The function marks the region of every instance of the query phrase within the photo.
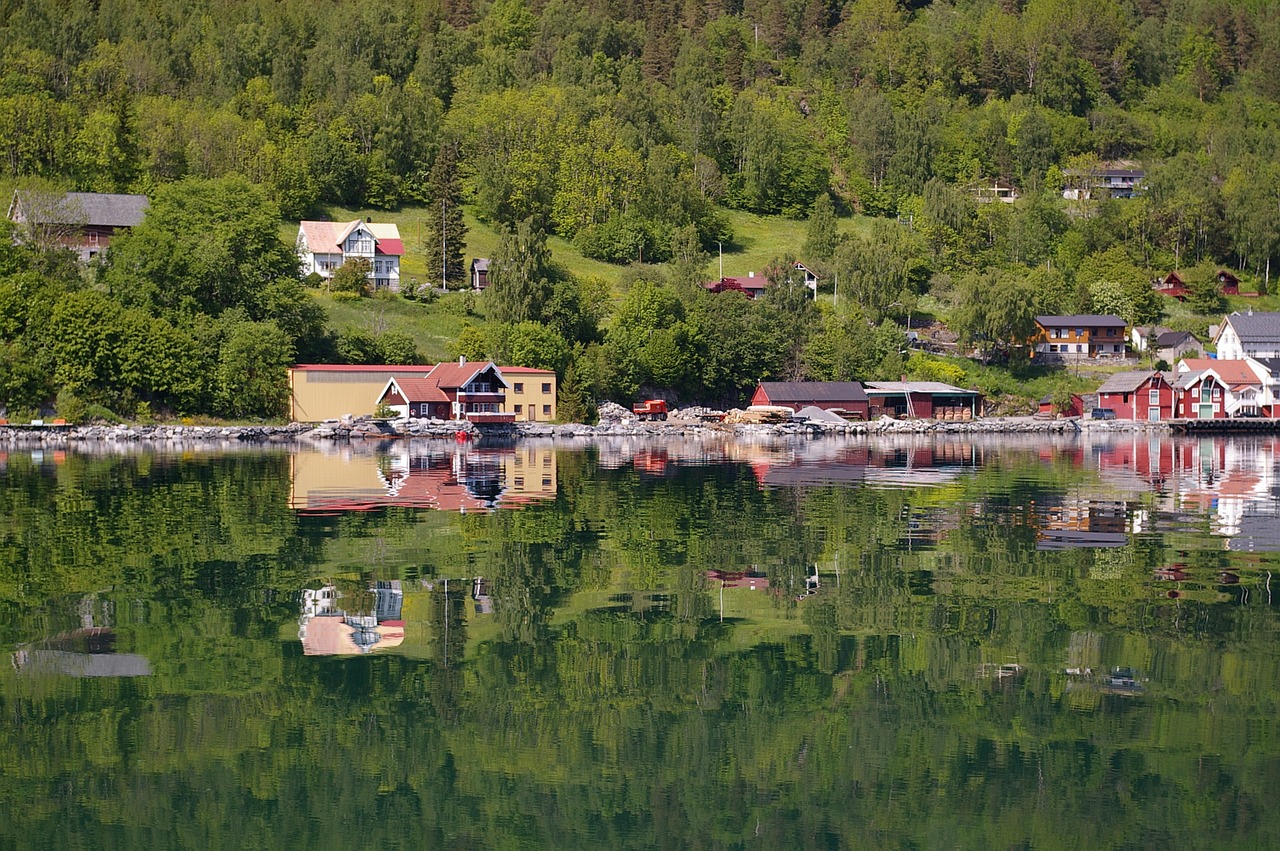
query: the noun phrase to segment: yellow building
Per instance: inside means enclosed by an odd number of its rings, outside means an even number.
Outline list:
[[[293,422],[319,422],[345,416],[370,416],[375,412],[377,401],[391,378],[428,378],[439,365],[348,365],[312,364],[289,368],[289,417]],[[521,367],[498,367],[510,387],[506,393],[501,412],[515,414],[516,421],[552,421],[556,415],[557,378],[553,371]]]
[[[499,368],[509,387],[506,396],[506,412],[515,414],[516,422],[548,422],[556,419],[557,377],[553,371],[523,367],[504,366]]]
[[[374,413],[378,398],[391,376],[414,377],[426,377],[434,367],[405,365],[346,365],[313,364],[295,366],[288,371],[290,393],[289,415],[292,422],[318,422],[328,419],[339,419],[345,415],[369,416]]]

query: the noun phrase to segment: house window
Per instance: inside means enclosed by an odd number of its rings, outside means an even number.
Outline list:
[[[1050,344],[1049,349],[1050,353],[1056,353],[1060,350],[1057,344]]]
[[[552,483],[550,477],[542,477],[541,483],[543,487],[550,487]]]
[[[1083,337],[1084,333],[1084,328],[1075,328],[1075,337]]]
[[[523,413],[523,404],[516,404],[514,407],[514,413],[518,415]]]
[[[1212,398],[1216,400],[1221,398],[1222,392],[1221,387],[1215,386],[1212,392]]]
[[[88,243],[91,245],[97,245],[99,240],[98,233],[95,231],[88,231]]]
[[[523,393],[524,391],[523,382],[516,382],[514,385],[514,393]]]
[[[1050,339],[1057,339],[1059,335],[1058,328],[1050,328],[1049,335]]]
[[[1151,389],[1149,392],[1149,404],[1158,406],[1160,402],[1160,394],[1158,389]]]
[[[542,405],[542,412],[544,416],[551,416],[551,405]]]
[[[542,388],[541,392],[545,394],[551,393],[551,383],[547,382],[542,383]]]
[[[524,485],[524,481],[523,477],[514,477],[514,483],[516,487],[521,487]]]
[[[1082,353],[1084,352],[1084,348],[1083,344],[1077,344],[1076,347],[1076,352],[1078,353]]]

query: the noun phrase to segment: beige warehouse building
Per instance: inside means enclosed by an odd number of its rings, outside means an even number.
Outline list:
[[[347,416],[370,416],[375,412],[377,400],[391,377],[428,378],[436,365],[357,365],[305,364],[289,368],[289,417],[294,422],[318,422]],[[556,415],[557,378],[554,372],[523,367],[498,367],[512,389],[506,395],[504,412],[515,414],[516,421],[552,421]]]

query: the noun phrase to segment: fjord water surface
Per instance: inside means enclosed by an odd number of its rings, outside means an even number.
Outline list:
[[[570,449],[530,442],[507,448],[401,443],[323,449],[15,452],[0,456],[0,636],[10,663],[0,667],[0,847],[420,848],[997,848],[1280,847],[1280,813],[1269,803],[1280,777],[1280,657],[1272,576],[1280,566],[1280,440],[1111,438],[609,443]]]

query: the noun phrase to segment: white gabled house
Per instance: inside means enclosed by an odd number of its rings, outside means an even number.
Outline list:
[[[1250,310],[1243,313],[1233,313],[1227,316],[1217,329],[1213,339],[1219,359],[1232,360],[1247,358],[1280,358],[1280,312],[1255,312]]]
[[[400,260],[404,253],[404,246],[396,225],[356,220],[348,222],[301,221],[297,241],[297,250],[301,263],[301,271],[304,276],[314,272],[327,279],[350,258],[363,258],[370,262],[369,279],[374,289],[400,292]]]

